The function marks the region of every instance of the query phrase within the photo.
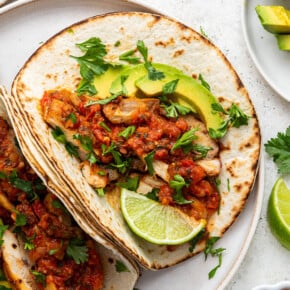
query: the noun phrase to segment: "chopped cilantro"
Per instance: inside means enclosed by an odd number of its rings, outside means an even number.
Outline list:
[[[119,47],[121,43],[119,40],[114,43],[114,47]]]
[[[85,246],[84,241],[77,238],[74,238],[70,240],[66,250],[66,254],[70,257],[78,264],[86,262],[88,259],[88,249],[86,245]]]
[[[205,38],[209,39],[208,35],[206,34],[202,26],[200,26],[200,32]]]
[[[209,128],[209,133],[210,137],[215,138],[213,139],[221,138],[225,135],[229,127],[234,127],[238,128],[243,125],[247,125],[249,120],[250,116],[246,115],[237,105],[233,103],[228,111],[224,110],[224,109],[219,103],[215,103],[211,105],[214,113],[221,113],[225,115],[228,115],[228,118],[221,123],[220,127],[216,130]]]
[[[119,133],[118,136],[124,137],[126,140],[135,132],[136,128],[136,127],[132,125],[133,126],[129,126]]]
[[[126,61],[131,64],[139,64],[141,61],[139,57],[133,56],[135,54],[135,50],[132,49],[132,50],[127,51],[123,53],[119,56],[119,60],[124,61]]]
[[[156,152],[152,151],[146,155],[144,159],[147,165],[148,171],[150,175],[153,175],[154,173],[153,162],[155,153]]]
[[[139,178],[139,176],[135,176],[133,177],[129,177],[125,180],[127,181],[122,182],[118,182],[117,185],[123,188],[125,188],[132,191],[136,191],[139,185],[140,176]]]
[[[218,264],[208,273],[208,277],[209,279],[213,278],[216,273],[217,269],[221,267],[222,261],[222,254],[225,250],[225,248],[217,248],[215,249],[213,248],[215,244],[219,239],[219,237],[210,237],[206,242],[206,246],[204,250],[205,258],[206,260],[209,254],[213,257],[218,257]]]
[[[116,271],[120,273],[121,272],[130,272],[129,270],[124,263],[119,260],[116,260],[115,267]]]
[[[205,158],[208,152],[214,148],[206,146],[205,146],[201,144],[192,144],[192,150],[194,150],[197,154],[198,152],[198,157],[197,155],[196,159],[200,159]]]
[[[98,195],[98,196],[102,197],[106,195],[105,194],[104,188],[97,188],[95,189]]]
[[[76,124],[77,120],[77,118],[75,114],[74,113],[70,113],[67,117],[66,119],[69,120],[71,120],[73,124]]]
[[[3,242],[3,238],[4,232],[8,229],[8,225],[3,225],[1,221],[0,230],[0,246],[2,246],[4,241]]]
[[[173,180],[170,180],[169,182],[169,186],[175,190],[175,193],[173,197],[174,201],[178,204],[188,204],[193,202],[185,199],[182,193],[183,186],[184,187],[188,187],[189,185],[184,179],[181,175],[177,174],[175,176],[174,174]]]
[[[27,221],[26,216],[23,214],[17,211],[15,211],[16,213],[16,217],[15,226],[25,226]]]
[[[203,86],[208,90],[210,91],[211,90],[210,86],[205,80],[202,75],[203,74],[199,74],[198,78],[201,82],[202,86]]]
[[[107,132],[111,132],[111,129],[107,126],[109,125],[106,125],[102,120],[100,123],[100,126],[106,130]]]
[[[46,276],[44,274],[37,271],[32,270],[31,272],[35,277],[35,279],[37,283],[41,283],[45,288],[46,284]]]
[[[65,212],[68,213],[68,211],[66,207],[62,204],[60,200],[56,199],[54,199],[51,204],[52,204],[53,207],[57,209],[60,209]]]
[[[206,230],[204,229],[202,229],[190,242],[189,252],[193,253],[192,252],[194,251],[195,247],[199,241],[201,241],[203,237]]]
[[[145,196],[150,199],[157,201],[159,200],[158,196],[159,190],[158,188],[153,188],[150,192],[146,193]]]
[[[57,253],[62,247],[64,243],[63,244],[63,240],[61,240],[61,243],[59,247],[54,249],[49,250],[49,255],[53,255]]]
[[[74,136],[73,134],[73,139],[79,140],[81,145],[84,150],[89,151],[89,152],[93,150],[93,144],[92,140],[89,136],[77,134],[75,134]]]
[[[179,148],[181,148],[186,152],[190,152],[188,151],[192,150],[192,141],[197,139],[197,137],[195,134],[195,132],[199,129],[195,128],[193,128],[183,134],[176,142],[171,149],[171,151],[173,151]]]
[[[137,44],[137,48],[138,50],[142,56],[145,62],[144,65],[148,72],[148,78],[151,80],[159,80],[164,78],[165,76],[163,72],[156,70],[156,67],[155,69],[150,61],[148,61],[148,49],[145,45],[143,41],[139,40],[138,40]]]
[[[0,179],[6,179],[7,177],[6,173],[0,171]]]
[[[34,233],[34,235],[30,237],[26,238],[26,240],[24,244],[24,249],[27,250],[31,250],[35,248],[35,246],[32,242],[35,238],[36,237],[36,233]]]
[[[61,129],[61,128],[57,126],[51,131],[52,133],[52,135],[56,141],[65,145],[65,148],[70,155],[72,156],[79,157],[78,152],[78,147],[74,145],[70,142],[67,141],[64,133]]]

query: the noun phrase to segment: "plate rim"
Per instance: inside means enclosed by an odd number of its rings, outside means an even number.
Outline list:
[[[247,9],[249,1],[250,0],[241,0],[242,5],[241,14],[241,22],[244,39],[246,43],[247,49],[249,53],[251,58],[260,74],[271,88],[277,93],[285,100],[289,102],[290,102],[290,94],[289,96],[285,95],[273,81],[269,78],[264,70],[261,66],[251,45],[249,37],[247,30]]]
[[[259,167],[257,171],[256,178],[253,188],[250,194],[255,194],[253,209],[252,210],[252,217],[248,224],[250,224],[247,230],[244,241],[241,248],[240,248],[235,260],[231,265],[231,268],[222,276],[217,284],[216,289],[221,290],[225,288],[229,283],[241,265],[244,259],[249,247],[255,233],[261,212],[262,207],[264,182],[264,158],[263,153],[261,148],[259,163]],[[178,21],[184,22],[180,20],[158,8],[156,8],[142,0],[117,0],[120,2],[125,2],[133,4],[150,11],[151,12],[161,14],[177,20]],[[41,0],[16,0],[16,1],[0,7],[0,16],[5,13],[29,3],[40,1]],[[242,6],[242,14],[245,9]],[[246,2],[248,0],[242,0],[242,2]],[[248,206],[246,202],[245,207]]]

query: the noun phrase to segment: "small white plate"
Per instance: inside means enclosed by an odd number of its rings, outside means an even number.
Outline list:
[[[256,66],[264,78],[274,90],[278,93],[285,99],[290,102],[290,52],[287,52],[279,50],[277,45],[275,36],[265,30],[264,30],[256,13],[255,8],[258,5],[281,5],[290,10],[290,1],[276,0],[243,0],[242,13],[242,23],[245,39],[251,56]]]
[[[283,281],[276,284],[270,285],[262,285],[254,287],[252,290],[285,290],[290,289],[290,281]]]

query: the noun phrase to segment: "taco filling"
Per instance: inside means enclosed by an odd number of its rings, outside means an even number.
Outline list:
[[[107,103],[85,95],[78,96],[74,93],[64,90],[45,91],[41,104],[44,120],[54,128],[52,133],[57,140],[65,144],[68,151],[81,160],[80,167],[84,176],[89,184],[101,195],[116,186],[127,188],[152,197],[165,205],[177,207],[190,216],[196,219],[207,219],[218,210],[220,198],[216,186],[215,177],[220,173],[219,148],[218,143],[208,135],[205,125],[192,114],[177,117],[168,117],[165,109],[158,98],[127,98],[121,95]]]
[[[5,120],[0,117],[0,217],[3,223],[0,225],[3,266],[8,279],[18,289],[102,289],[104,276],[100,258],[95,247],[95,242],[84,233],[73,220],[69,213],[57,197],[48,192],[38,177],[24,160],[14,143],[14,137]],[[13,248],[9,249],[11,242]],[[21,255],[17,256],[19,250]]]

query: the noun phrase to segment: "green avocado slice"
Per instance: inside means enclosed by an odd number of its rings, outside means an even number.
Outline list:
[[[115,66],[110,66],[104,73],[100,75],[96,75],[94,78],[94,84],[97,91],[97,95],[101,100],[110,96],[110,90],[112,82],[120,73],[122,71],[128,68],[130,66],[122,65],[113,65]]]
[[[290,51],[290,34],[278,34],[280,35],[276,35],[277,43],[280,50],[289,51]]]
[[[207,89],[198,82],[198,81],[191,77],[183,74],[177,74],[165,73],[165,78],[161,80],[153,81],[149,79],[147,75],[143,76],[135,82],[136,87],[145,95],[148,97],[152,97],[157,96],[162,94],[162,90],[164,85],[169,82],[177,79],[179,80],[176,87],[173,97],[177,98],[177,102],[189,105],[189,106],[194,108],[200,117],[206,125],[207,129],[211,128],[217,130],[220,126],[223,120],[221,116],[217,113],[213,113],[212,104],[216,103],[218,102],[214,95]]]
[[[286,10],[283,6],[268,6],[258,5],[255,9],[258,16],[262,25],[263,25],[264,29],[271,33],[278,34],[290,33],[290,11]]]
[[[114,94],[121,92],[122,90],[121,76],[128,76],[124,84],[125,87],[127,92],[126,91],[126,96],[129,97],[134,97],[138,96],[138,89],[135,85],[135,81],[141,77],[148,74],[148,73],[144,65],[144,63],[128,67],[121,71],[114,81],[112,83],[110,90],[111,93]],[[182,71],[174,67],[168,65],[157,63],[152,63],[153,67],[160,71],[164,72],[175,73],[182,73]]]

